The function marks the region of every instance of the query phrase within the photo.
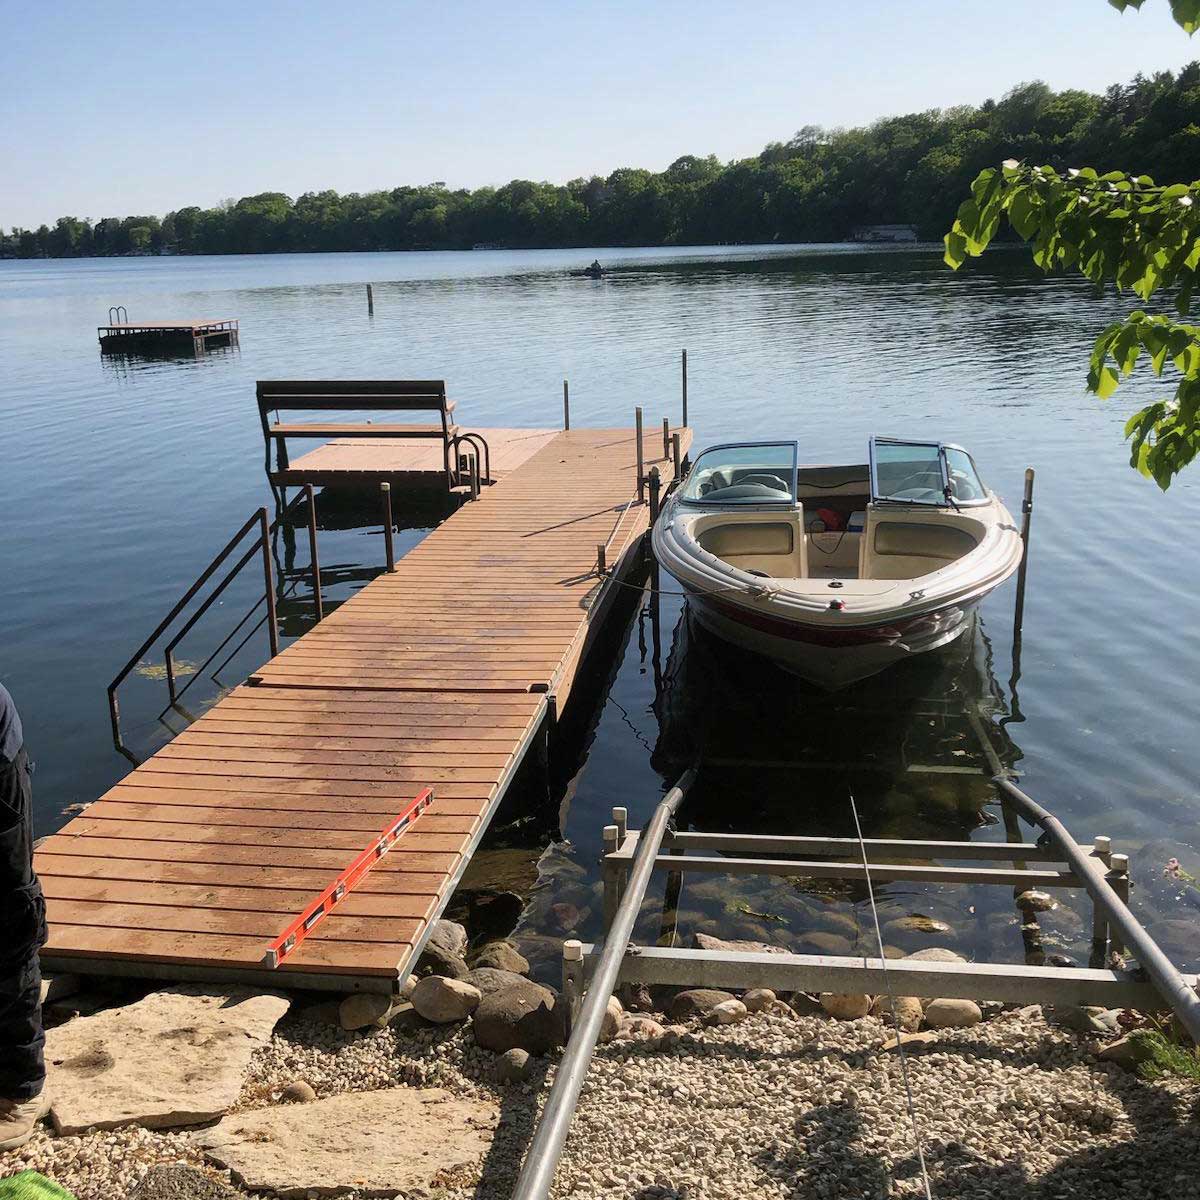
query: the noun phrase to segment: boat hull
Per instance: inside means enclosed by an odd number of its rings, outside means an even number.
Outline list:
[[[876,624],[835,629],[744,607],[728,600],[686,589],[695,617],[706,630],[732,644],[770,658],[784,669],[822,687],[833,691],[872,676],[903,660],[947,646],[970,627],[971,617],[983,596],[912,617],[886,620]]]

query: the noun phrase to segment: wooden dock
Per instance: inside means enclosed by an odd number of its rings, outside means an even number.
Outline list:
[[[294,987],[391,991],[403,978],[446,904],[515,772],[569,696],[578,670],[621,584],[639,559],[649,506],[637,502],[637,443],[633,430],[576,430],[554,434],[472,503],[466,503],[406,556],[272,660],[38,849],[36,866],[46,892],[51,935],[42,958],[48,968],[164,978],[222,979]],[[362,883],[274,973],[262,963],[267,945],[426,784],[434,789],[434,803]],[[646,462],[669,480],[672,466],[655,437],[646,438]],[[610,575],[596,574],[597,545],[605,545]],[[685,451],[691,431],[679,430]]]
[[[273,483],[286,486],[376,487],[386,480],[399,490],[423,488],[442,484],[445,473],[444,446],[426,441],[371,436],[362,426],[346,425],[347,436],[336,437],[268,474]],[[559,431],[543,429],[483,428],[471,431],[485,439],[490,451],[490,468],[493,479],[500,479],[519,467],[558,436]]]
[[[239,344],[239,327],[236,319],[136,323],[126,322],[97,326],[101,353],[150,354],[189,351],[198,355],[210,347],[223,346],[235,346]]]

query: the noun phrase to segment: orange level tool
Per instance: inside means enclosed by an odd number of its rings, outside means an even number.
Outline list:
[[[346,896],[392,847],[399,838],[433,802],[432,788],[425,788],[404,810],[385,827],[373,843],[365,849],[335,879],[267,948],[263,961],[265,966],[274,969],[303,942],[308,935]]]

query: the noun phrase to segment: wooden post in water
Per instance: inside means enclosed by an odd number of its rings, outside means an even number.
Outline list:
[[[569,385],[568,380],[564,379],[563,384],[563,425],[564,431],[570,431]]]
[[[366,287],[368,310],[368,315],[372,317],[374,312],[373,293],[373,286],[369,282]]]

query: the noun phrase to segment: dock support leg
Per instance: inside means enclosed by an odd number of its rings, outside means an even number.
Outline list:
[[[1093,901],[1092,966],[1103,966],[1107,953],[1109,934],[1109,925],[1104,909]],[[1106,836],[1095,836],[1093,843],[1093,855],[1103,867],[1106,873],[1111,867],[1111,839]]]
[[[1128,907],[1130,884],[1128,872],[1128,856],[1123,854],[1112,854],[1110,871],[1107,876],[1108,882],[1123,904]],[[1109,949],[1112,954],[1120,955],[1125,952],[1125,944],[1116,925],[1110,927]]]
[[[382,482],[380,486],[383,504],[386,568],[388,572],[395,572],[395,561],[393,535],[393,520],[390,483]]]
[[[304,484],[307,499],[310,554],[315,613],[316,622],[323,620],[323,606],[317,538],[317,524],[314,487],[310,484]]]
[[[620,882],[619,869],[616,864],[608,860],[607,856],[616,852],[619,847],[618,827],[614,824],[605,826],[603,832],[603,840],[605,859],[602,872],[603,888],[603,919],[606,936],[611,928],[620,900]]]
[[[569,1039],[581,1005],[584,991],[585,979],[582,942],[575,939],[564,940],[562,951],[562,993],[566,1003],[566,1021],[565,1036]]]
[[[636,449],[637,457],[636,469],[637,473],[637,496],[639,505],[645,502],[645,485],[643,427],[643,411],[640,406],[635,408],[636,441],[637,445]]]

